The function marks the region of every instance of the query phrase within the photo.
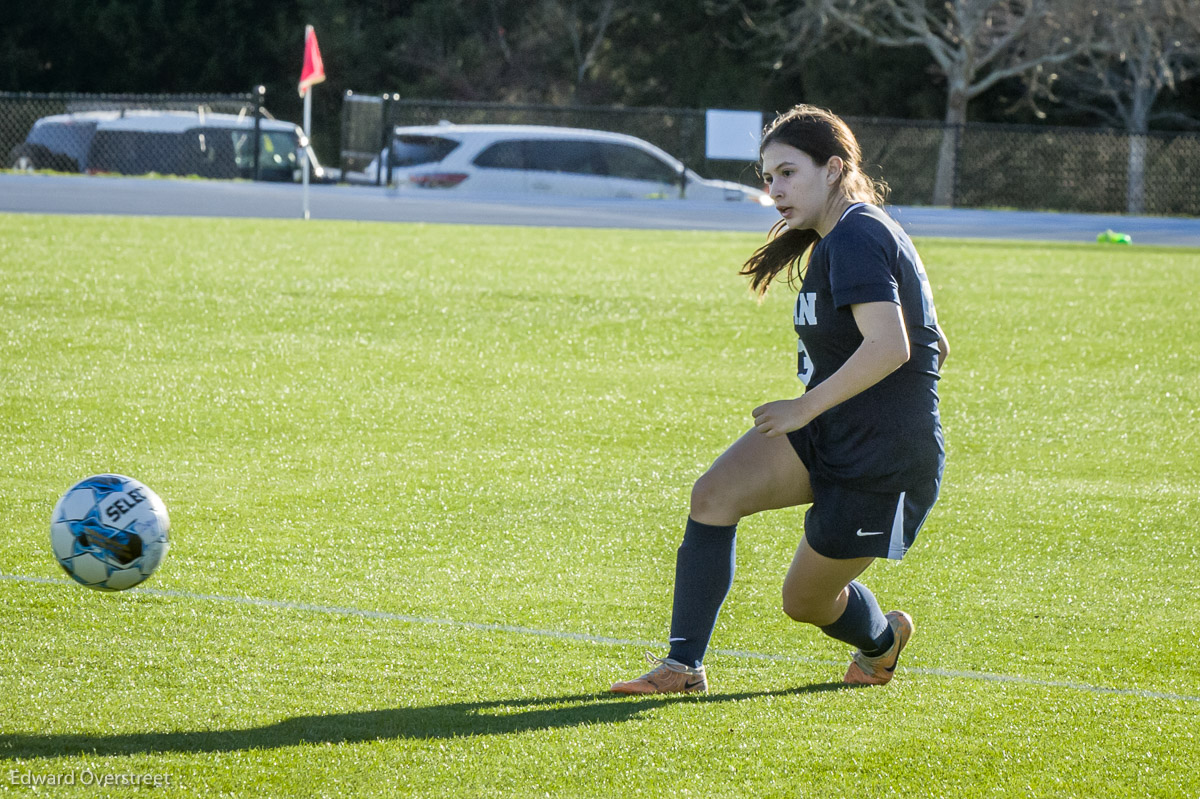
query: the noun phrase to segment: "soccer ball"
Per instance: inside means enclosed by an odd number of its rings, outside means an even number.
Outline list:
[[[103,591],[117,591],[130,588],[146,580],[160,564],[168,549],[169,518],[164,503],[151,489],[133,478],[114,474],[102,474],[89,477],[71,486],[55,505],[51,521],[51,545],[57,561],[75,581],[90,588]]]

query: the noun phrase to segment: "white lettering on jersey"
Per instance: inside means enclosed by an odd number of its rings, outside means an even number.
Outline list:
[[[801,383],[807,387],[815,371],[815,366],[805,347],[803,340],[798,340],[797,376]]]
[[[794,315],[794,325],[813,325],[817,324],[816,308],[816,292],[810,292],[806,293],[802,292],[798,294]]]

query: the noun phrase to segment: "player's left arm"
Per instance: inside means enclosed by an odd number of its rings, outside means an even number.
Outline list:
[[[939,324],[937,328],[939,338],[938,343],[938,360],[937,364],[939,373],[941,372],[943,365],[949,354],[950,348],[948,341],[944,332]]]
[[[869,302],[851,305],[851,310],[863,340],[859,346],[840,368],[825,380],[796,399],[771,402],[757,408],[753,411],[756,430],[770,437],[779,436],[800,428],[822,413],[873,386],[908,361],[911,354],[907,330],[900,305],[892,302]]]

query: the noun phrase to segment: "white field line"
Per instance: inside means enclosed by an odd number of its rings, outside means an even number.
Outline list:
[[[539,629],[505,624],[462,621],[444,618],[426,617],[348,607],[330,606],[290,601],[196,593],[170,589],[134,588],[125,593],[223,603],[398,622],[408,624],[432,625],[486,632],[498,632],[604,645],[664,649],[669,646],[666,642],[619,638],[561,631]],[[914,667],[900,667],[901,672],[937,677],[1013,684],[1071,690],[1097,694],[1200,703],[1200,696],[1138,689],[1121,689],[1068,681],[1050,680],[994,673]],[[817,659],[800,656],[717,649],[713,654],[731,658],[839,666],[845,662]],[[77,585],[69,580],[5,574],[0,574],[0,580],[17,583],[70,586]]]

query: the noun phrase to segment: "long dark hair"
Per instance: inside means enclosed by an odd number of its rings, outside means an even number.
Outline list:
[[[883,203],[886,187],[863,173],[861,167],[861,149],[853,133],[842,119],[826,109],[800,104],[781,114],[764,129],[760,144],[760,164],[762,151],[772,142],[787,144],[809,155],[818,166],[825,166],[834,155],[841,158],[843,166],[837,187],[843,197],[853,202],[865,202],[878,205]],[[746,261],[740,273],[750,277],[750,287],[760,298],[766,293],[772,280],[781,272],[786,271],[786,278],[790,286],[804,273],[801,263],[805,254],[821,237],[815,229],[789,229],[785,221],[781,219],[770,231],[767,242]]]

